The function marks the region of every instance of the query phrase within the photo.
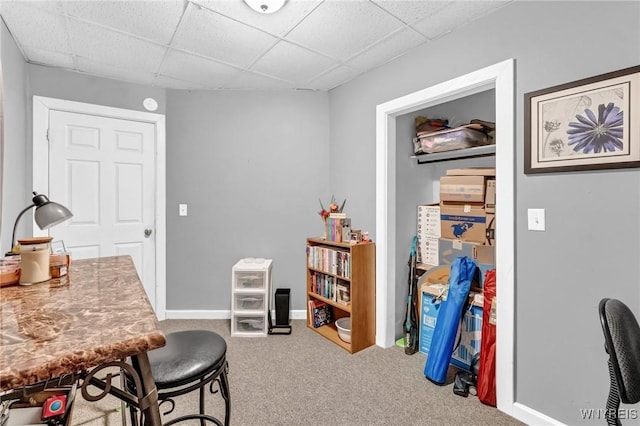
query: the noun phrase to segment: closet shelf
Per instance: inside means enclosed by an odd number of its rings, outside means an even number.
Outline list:
[[[454,160],[464,158],[478,157],[495,155],[496,151],[496,144],[487,145],[457,150],[436,153],[413,155],[409,158],[416,159],[418,164],[422,164],[445,161]]]

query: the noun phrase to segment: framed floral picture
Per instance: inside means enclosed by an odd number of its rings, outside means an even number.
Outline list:
[[[525,94],[525,159],[524,170],[526,174],[635,167],[640,166],[640,66],[629,68]]]

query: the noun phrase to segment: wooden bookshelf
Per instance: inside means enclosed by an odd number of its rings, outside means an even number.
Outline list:
[[[307,238],[307,326],[318,333],[351,353],[357,352],[375,343],[375,307],[375,244],[370,242],[355,244],[331,241],[320,238]],[[319,294],[314,291],[313,282],[313,276],[319,274],[326,276],[330,280],[350,287],[350,301],[346,304],[336,301],[332,294]],[[310,300],[317,300],[330,304],[334,322],[317,328],[310,325],[310,313],[308,307]],[[340,339],[334,320],[347,316],[351,316],[351,344]],[[327,262],[324,256],[333,254],[334,251],[342,254],[334,256],[344,259],[347,254],[349,260],[348,267],[336,267],[335,263]],[[314,263],[321,249],[323,257],[324,262]]]

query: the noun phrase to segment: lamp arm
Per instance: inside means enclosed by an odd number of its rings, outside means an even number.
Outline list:
[[[13,229],[11,244],[10,252],[12,251],[14,246],[15,246],[16,241],[15,237],[18,224],[21,218],[24,214],[25,213],[32,208],[35,207],[35,204],[31,204],[20,212],[16,219]]]

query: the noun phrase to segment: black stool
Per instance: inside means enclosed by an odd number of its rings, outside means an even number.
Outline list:
[[[227,346],[225,340],[215,332],[203,330],[188,330],[166,334],[166,346],[148,352],[151,369],[158,392],[158,399],[162,410],[162,403],[170,402],[171,407],[164,415],[171,413],[175,407],[174,397],[186,394],[194,390],[199,389],[199,413],[180,416],[164,424],[168,426],[186,420],[199,419],[202,426],[208,421],[214,423],[219,426],[223,426],[222,422],[213,416],[205,414],[205,390],[207,383],[211,393],[217,393],[213,386],[218,382],[218,387],[225,404],[224,426],[229,426],[230,414],[230,403],[229,384],[227,375],[228,369],[228,364],[226,360],[226,352]],[[133,424],[137,424],[136,408],[130,405],[130,413]],[[128,386],[132,388],[133,382],[128,380]]]

